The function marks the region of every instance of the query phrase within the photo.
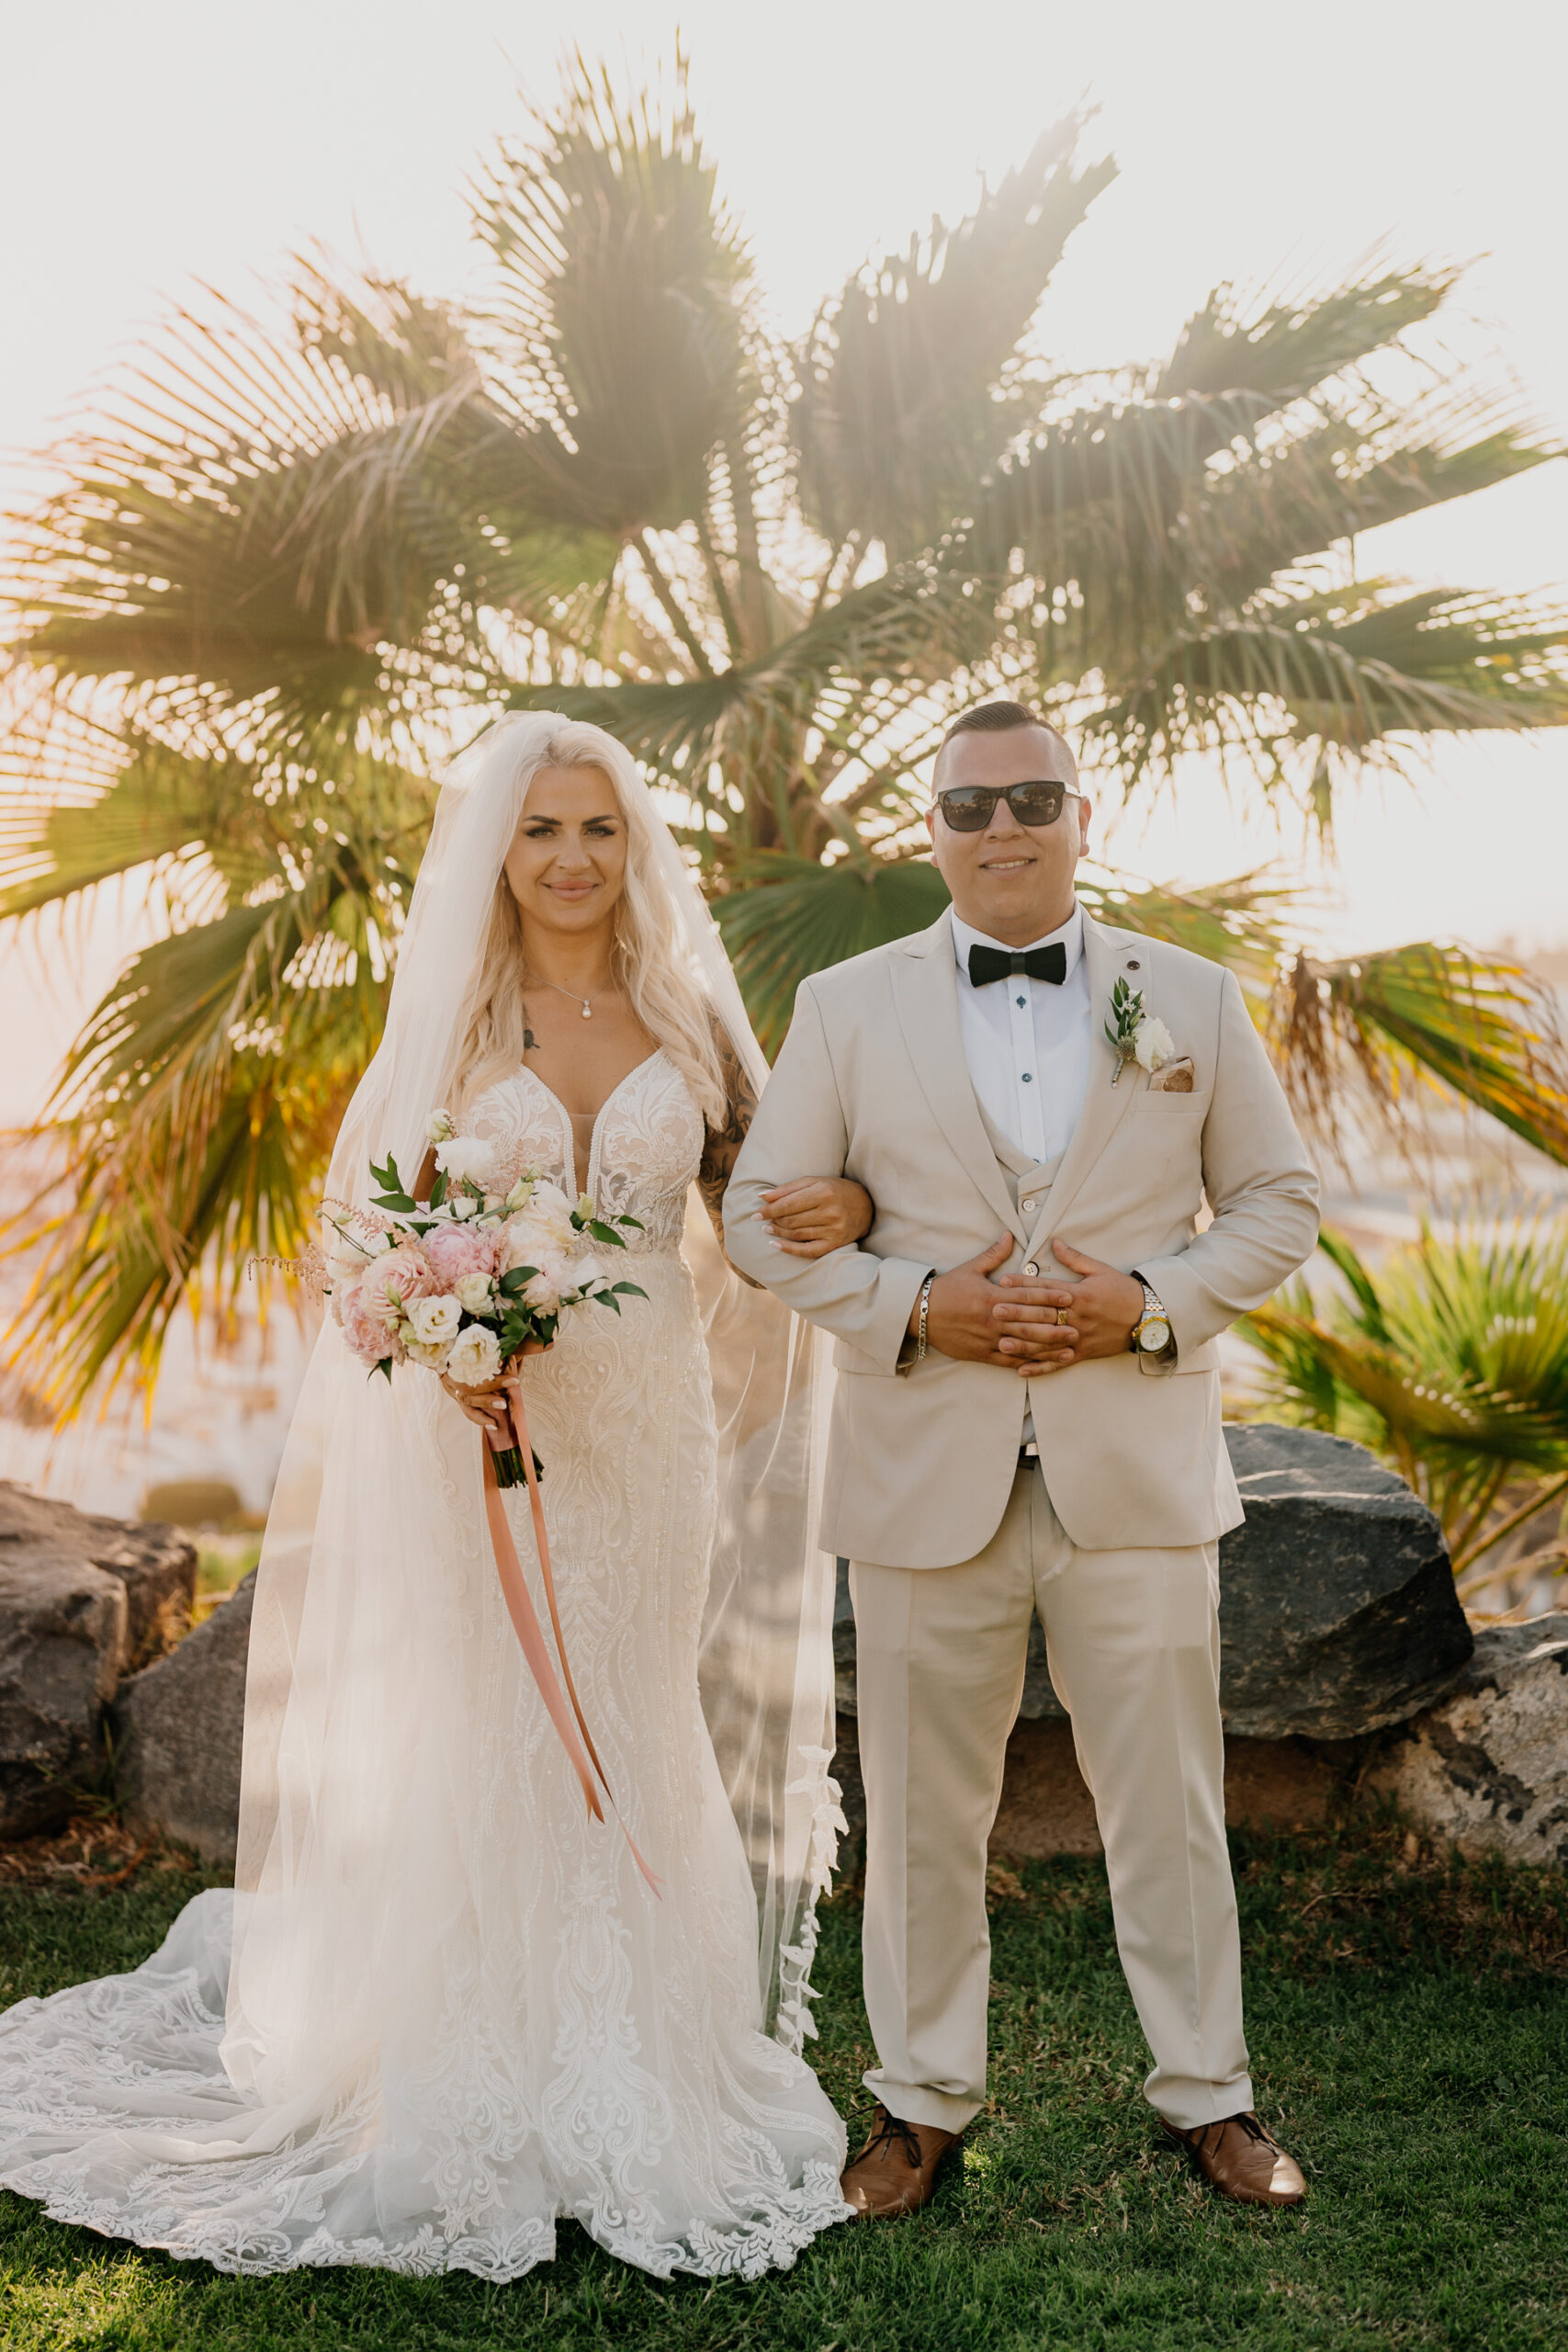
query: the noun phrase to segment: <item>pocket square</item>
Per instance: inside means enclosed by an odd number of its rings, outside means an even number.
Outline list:
[[[1149,1091],[1191,1092],[1195,1088],[1195,1068],[1191,1057],[1183,1057],[1162,1065],[1150,1074]]]

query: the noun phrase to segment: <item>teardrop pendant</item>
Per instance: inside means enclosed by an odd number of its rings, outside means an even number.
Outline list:
[[[585,1001],[582,1006],[581,1017],[586,1021],[592,1018],[591,1003]]]

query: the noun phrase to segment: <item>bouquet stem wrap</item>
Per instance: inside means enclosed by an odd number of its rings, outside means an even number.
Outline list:
[[[591,1816],[604,1821],[599,1792],[601,1787],[619,1822],[638,1871],[657,1897],[660,1888],[620,1816],[585,1720],[570,1670],[558,1604],[536,1466],[520,1393],[512,1391],[506,1402],[508,1427],[496,1442],[487,1438],[484,1446],[484,1501],[502,1592],[530,1672],[581,1786]],[[523,1573],[502,1498],[502,1481],[496,1462],[510,1453],[519,1458],[526,1482],[540,1568],[560,1670],[558,1679]]]

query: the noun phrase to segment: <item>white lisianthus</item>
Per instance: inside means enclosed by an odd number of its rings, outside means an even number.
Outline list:
[[[1140,1023],[1135,1035],[1134,1050],[1136,1061],[1145,1070],[1152,1072],[1172,1057],[1175,1048],[1175,1041],[1165,1023],[1158,1017],[1147,1016]]]
[[[532,1194],[535,1180],[530,1174],[519,1178],[506,1196],[502,1204],[507,1213],[515,1213],[525,1205]]]
[[[594,1204],[591,1194],[584,1191],[579,1196],[576,1205],[576,1215],[585,1224],[592,1220],[594,1215]]]
[[[435,1109],[428,1114],[425,1125],[426,1140],[433,1145],[441,1145],[454,1135],[454,1124],[448,1112],[444,1109]]]
[[[439,1373],[447,1368],[452,1348],[451,1342],[425,1343],[410,1337],[403,1341],[408,1361]]]
[[[371,1257],[379,1256],[389,1251],[396,1246],[393,1236],[390,1232],[379,1229],[364,1235],[364,1247]]]
[[[479,1137],[453,1135],[438,1143],[435,1153],[436,1164],[451,1183],[475,1182],[482,1185],[492,1173],[494,1158],[493,1146]]]
[[[500,1348],[494,1334],[478,1325],[470,1325],[462,1330],[446,1358],[446,1367],[448,1377],[461,1386],[481,1385],[496,1377],[502,1367]]]
[[[455,1284],[455,1295],[463,1310],[472,1316],[485,1316],[492,1311],[492,1292],[490,1277],[477,1272],[463,1277]]]
[[[464,1193],[452,1196],[446,1205],[453,1219],[460,1221],[468,1219],[479,1214],[479,1203],[470,1194]]]
[[[592,1256],[585,1254],[579,1258],[570,1269],[570,1287],[580,1295],[586,1295],[604,1281],[603,1270]]]
[[[438,1294],[417,1298],[410,1304],[407,1318],[412,1339],[422,1345],[447,1345],[456,1338],[460,1328],[461,1311],[457,1299],[450,1295]]]
[[[323,1251],[330,1287],[335,1287],[353,1279],[368,1262],[368,1249],[348,1232],[328,1221],[323,1237]]]

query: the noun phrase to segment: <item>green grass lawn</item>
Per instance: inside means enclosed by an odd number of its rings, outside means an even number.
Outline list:
[[[460,2277],[415,2283],[368,2271],[238,2281],[47,2223],[19,2199],[0,2197],[0,2338],[8,2352],[284,2346],[420,2347],[654,2346],[692,2352],[755,2346],[790,2352],[1013,2352],[1013,2347],[1211,2347],[1548,2346],[1568,2344],[1568,1880],[1438,1863],[1389,1826],[1304,1841],[1236,1840],[1252,2042],[1262,2111],[1307,2167],[1313,2197],[1303,2212],[1268,2214],[1221,2205],[1162,2144],[1137,2087],[1146,2062],[1115,1960],[1102,1870],[1088,1861],[1031,1866],[994,1906],[993,2099],[928,2212],[897,2224],[846,2226],[818,2240],[789,2274],[747,2283],[658,2282],[615,2265],[569,2225],[556,2264],[504,2290]],[[120,1887],[0,1887],[0,2002],[133,1963],[150,1951],[197,1879],[147,1866]],[[829,2090],[860,2127],[868,2040],[858,1994],[858,1908],[841,1897],[824,1913],[820,2057]]]

